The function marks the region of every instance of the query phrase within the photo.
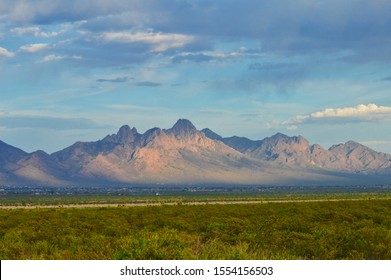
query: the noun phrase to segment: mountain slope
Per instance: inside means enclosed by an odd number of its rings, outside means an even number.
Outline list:
[[[0,141],[0,182],[15,182],[19,181],[17,177],[13,172],[17,166],[17,162],[28,154],[25,152],[2,141]]]
[[[327,150],[316,144],[312,145],[302,136],[292,137],[279,133],[261,140],[254,141],[243,137],[236,136],[224,138],[208,129],[198,130],[189,120],[181,119],[170,129],[153,128],[142,134],[127,125],[122,126],[116,134],[108,135],[100,140],[92,142],[78,142],[62,150],[49,155],[41,150],[30,154],[0,141],[0,184],[85,185],[95,184],[142,183],[228,183],[247,184],[306,185],[373,183],[391,183],[391,155],[380,153],[353,141],[333,146]]]
[[[31,184],[58,185],[66,185],[68,178],[65,171],[63,166],[55,161],[55,160],[46,153],[42,151],[37,151],[27,155],[18,161],[17,162],[17,167],[13,171],[14,174],[17,175],[20,180],[27,181]]]
[[[258,166],[258,162],[249,160],[246,156],[220,142],[212,140],[199,131],[188,120],[179,120],[171,129],[163,130],[159,128],[150,129],[143,134],[138,134],[136,130],[125,126],[120,129],[118,133],[107,137],[102,140],[95,142],[83,143],[79,142],[63,150],[52,155],[58,162],[64,164],[69,172],[69,176],[73,178],[106,179],[127,182],[131,181],[138,182],[194,182],[223,181],[227,182],[237,177],[237,182],[246,168],[251,170]]]
[[[61,167],[54,161],[53,161],[49,155],[42,151],[38,151],[29,154],[19,149],[0,141],[0,182],[4,182],[14,184],[19,184],[27,182],[32,185],[38,184],[53,185],[64,183],[60,178],[65,177]]]
[[[4,168],[5,167],[9,164],[13,164],[28,154],[22,150],[12,146],[2,141],[0,141],[0,168]]]
[[[391,155],[377,152],[365,146],[353,141],[349,141],[344,144],[334,145],[328,150],[335,156],[334,167],[359,173],[370,173],[381,174],[388,173],[391,168]]]
[[[223,138],[223,137],[219,135],[207,128],[201,130],[207,137],[214,140],[218,140],[240,152],[243,153],[255,150],[256,149],[260,146],[262,142],[261,140],[255,141],[249,139],[245,137],[240,137],[236,136],[228,137]]]
[[[354,173],[373,174],[389,174],[391,167],[391,155],[377,152],[354,141],[349,141],[344,144],[335,145],[327,150],[316,144],[310,145],[309,141],[301,136],[296,136],[290,137],[281,133],[276,134],[259,141],[254,141],[241,137],[232,137],[224,138],[209,130],[202,130],[210,137],[221,141],[233,148],[255,159],[268,162],[280,166],[296,168],[335,170]]]

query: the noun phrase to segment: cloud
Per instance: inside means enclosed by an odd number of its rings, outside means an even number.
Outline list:
[[[11,29],[11,32],[15,33],[19,35],[23,35],[30,34],[36,37],[41,37],[48,38],[57,36],[61,33],[57,32],[44,32],[37,26],[32,26],[28,27],[18,27]]]
[[[141,62],[147,60],[157,53],[168,52],[173,62],[203,62],[219,59],[217,55],[203,51],[217,49],[225,43],[251,43],[259,48],[259,53],[286,53],[301,54],[329,52],[351,51],[351,58],[380,59],[391,59],[391,55],[387,47],[391,32],[391,24],[389,17],[391,2],[384,0],[375,1],[353,0],[340,1],[336,0],[322,1],[309,1],[305,0],[291,1],[286,0],[264,1],[255,0],[197,1],[150,0],[146,1],[96,0],[55,1],[50,0],[3,0],[0,6],[0,21],[9,22],[11,26],[18,26],[11,29],[14,34],[27,35],[44,38],[59,36],[75,36],[62,55],[69,55],[76,50],[87,58],[84,62],[94,66],[108,66]],[[277,71],[277,69],[260,69],[253,65],[251,70],[266,71]],[[185,49],[190,53],[180,54],[176,53],[178,49]],[[64,24],[73,27],[64,31]],[[241,52],[228,56],[233,58]],[[61,24],[61,30],[56,30]],[[71,25],[77,22],[81,24]]]
[[[36,44],[31,44],[20,47],[20,50],[25,52],[34,53],[41,51],[48,48],[49,46],[49,44],[43,43],[38,43]]]
[[[187,62],[203,62],[214,61],[214,60],[218,61],[222,61],[236,59],[242,57],[247,54],[246,53],[246,49],[242,47],[237,51],[230,52],[218,51],[211,51],[193,52],[189,52],[183,53],[176,55],[172,58],[172,62],[176,63]]]
[[[382,106],[378,106],[374,104],[367,104],[369,105],[360,104],[355,107],[333,108],[326,108],[325,110],[305,115],[299,115],[295,118],[282,123],[289,126],[294,127],[299,124],[316,123],[344,123],[361,122],[365,122],[383,120],[391,119],[391,107]]]
[[[136,86],[145,87],[157,87],[161,86],[161,83],[159,83],[148,81],[141,81],[143,82],[138,82],[135,84]]]
[[[62,118],[46,116],[24,115],[19,115],[11,114],[1,115],[0,113],[0,127],[13,128],[41,128],[55,130],[62,130],[85,129],[91,129],[108,128],[89,119],[81,118]]]
[[[7,21],[33,25],[32,27],[17,27],[16,32],[28,32],[36,36],[54,36],[49,32],[43,32],[34,25],[48,24],[86,20],[85,28],[93,32],[109,31],[108,36],[130,40],[136,35],[121,34],[127,29],[148,28],[161,31],[163,35],[174,34],[189,37],[203,37],[205,41],[228,40],[241,38],[257,40],[262,44],[262,48],[271,51],[282,51],[331,50],[339,49],[364,51],[373,56],[379,55],[378,49],[385,56],[388,51],[388,39],[391,35],[389,16],[391,2],[386,0],[371,1],[361,0],[344,0],[313,1],[303,0],[294,1],[286,0],[264,1],[254,0],[196,1],[150,0],[146,1],[94,0],[54,1],[50,0],[3,0],[0,5],[0,14],[5,15]],[[173,48],[179,41],[170,35],[163,40],[168,43],[155,45],[155,49],[159,51]]]
[[[83,59],[83,57],[78,55],[67,56],[63,56],[52,54],[51,54],[44,57],[41,62],[50,62],[63,60],[67,59],[68,60],[79,60]]]
[[[9,57],[13,57],[16,55],[12,52],[11,52],[4,48],[0,47],[0,58],[1,56],[11,58]]]
[[[141,0],[128,1],[118,0],[84,0],[64,1],[42,0],[2,0],[0,6],[0,22],[12,27],[11,31],[24,37],[31,36],[43,38],[73,36],[61,55],[69,56],[76,52],[86,58],[83,62],[89,66],[114,66],[144,62],[158,53],[168,53],[173,62],[205,62],[219,59],[217,55],[204,51],[209,50],[217,50],[226,43],[241,44],[245,45],[249,44],[263,54],[307,54],[311,52],[316,55],[331,52],[351,51],[350,62],[356,62],[359,58],[369,60],[391,60],[391,54],[388,49],[388,39],[391,35],[391,24],[389,17],[391,2],[386,0],[372,1],[359,0],[299,1],[279,0],[272,1],[246,0],[205,1]],[[251,70],[266,71],[277,71],[277,69],[260,69],[254,64]],[[189,53],[177,54],[178,49],[184,49]],[[231,59],[242,53],[231,53]]]
[[[185,54],[177,55],[172,58],[173,63],[188,62],[192,61],[197,62],[206,62],[210,61],[214,59],[213,56],[211,56],[200,53],[201,54]]]
[[[103,78],[95,80],[98,82],[102,82],[117,83],[123,83],[127,82],[132,79],[133,78],[131,78],[127,76],[122,76],[124,77],[119,77],[111,79],[107,79]]]
[[[60,56],[52,54],[45,56],[43,59],[44,62],[48,62],[61,60],[65,58],[65,56]]]
[[[152,51],[157,52],[163,52],[170,49],[177,48],[181,48],[190,43],[194,40],[193,36],[184,35],[182,34],[154,32],[104,32],[99,36],[101,40],[109,42],[126,43],[143,43],[152,45]]]
[[[0,14],[5,14],[14,21],[23,23],[44,24],[49,25],[47,24],[62,22],[69,22],[91,18],[106,14],[119,14],[128,9],[136,8],[143,5],[132,5],[134,1],[130,2],[121,0],[113,0],[109,2],[105,0],[80,0],[66,1],[40,0],[3,0],[0,4]]]

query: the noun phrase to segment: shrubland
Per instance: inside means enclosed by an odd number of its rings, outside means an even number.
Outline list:
[[[363,199],[361,200],[271,203],[220,205],[215,204],[195,205],[184,204],[136,207],[55,208],[17,209],[0,209],[0,259],[193,259],[387,259],[391,259],[391,199]]]

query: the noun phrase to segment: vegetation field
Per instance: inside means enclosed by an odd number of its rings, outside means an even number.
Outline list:
[[[261,201],[265,202],[269,201],[290,200],[294,201],[301,200],[330,200],[353,199],[368,199],[391,198],[391,185],[366,187],[367,186],[321,187],[286,187],[234,186],[230,187],[224,186],[218,187],[214,186],[192,187],[165,186],[161,187],[146,185],[148,186],[128,187],[83,188],[77,187],[73,188],[69,187],[58,188],[52,187],[0,187],[0,208],[4,206],[48,206],[79,205],[94,204],[98,205],[109,204],[117,205],[136,204],[173,204],[200,202],[212,203],[218,201],[219,202],[246,201]]]
[[[198,259],[391,259],[391,199],[372,198],[354,200],[242,204],[220,204],[190,205],[178,202],[174,205],[135,207],[54,208],[16,209],[0,209],[0,259]]]

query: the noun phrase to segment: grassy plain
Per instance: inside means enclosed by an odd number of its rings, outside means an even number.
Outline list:
[[[0,209],[0,259],[207,259],[391,259],[391,202],[389,194],[373,195],[359,195],[339,194],[340,201],[334,201],[336,195],[306,196],[299,195],[278,197],[286,203],[262,203],[262,201],[272,201],[277,199],[273,196],[257,197],[260,203],[250,204],[212,204],[216,200],[237,201],[254,200],[254,197],[240,197],[234,196],[199,198],[180,197],[148,198],[85,197],[81,199],[76,197],[61,198],[34,198],[33,205],[61,204],[65,202],[74,204],[111,202],[119,205],[115,207],[70,208]],[[157,206],[133,207],[123,207],[121,203],[137,202],[159,202]],[[186,203],[194,200],[209,202],[202,205],[190,205]],[[297,198],[307,202],[297,202]],[[167,205],[168,201],[175,205]]]

